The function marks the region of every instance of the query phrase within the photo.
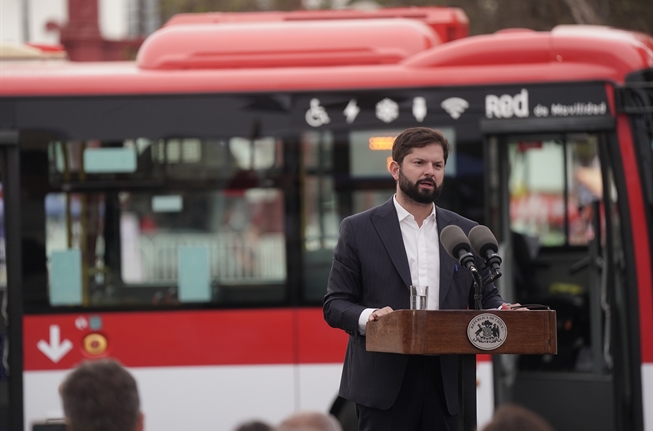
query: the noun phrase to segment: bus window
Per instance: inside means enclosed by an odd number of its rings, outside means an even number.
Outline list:
[[[394,140],[402,131],[397,128],[392,130],[351,131],[349,136],[350,144],[350,175],[361,180],[380,180],[385,179],[394,181],[389,172],[389,165],[392,160],[392,147]],[[352,213],[357,213],[381,204],[387,200],[394,193],[394,187],[390,188],[374,186],[355,190],[352,194]]]
[[[120,142],[104,142],[96,140],[53,142],[49,144],[50,173],[51,181],[57,183],[64,181],[136,180],[151,180],[180,179],[193,180],[213,178],[231,179],[245,172],[258,171],[268,172],[279,169],[283,162],[281,155],[281,144],[276,138],[266,137],[252,140],[241,137],[233,137],[229,139],[199,139],[195,138],[150,140],[142,138],[125,140]]]
[[[324,132],[307,132],[302,135],[301,143],[302,147],[302,170],[303,204],[302,213],[303,241],[302,254],[304,273],[304,299],[315,302],[321,301],[326,291],[326,285],[333,255],[333,249],[337,240],[340,220],[338,202],[334,186],[334,137],[330,131]]]
[[[285,298],[286,272],[285,236],[283,229],[284,194],[269,176],[269,172],[280,166],[280,142],[270,137],[252,140],[234,137],[226,140],[179,139],[157,140],[138,139],[121,142],[82,141],[52,142],[48,148],[51,184],[61,190],[48,193],[44,196],[48,296],[51,306],[167,305],[214,302],[228,304],[280,302]],[[206,157],[219,154],[223,157]]]
[[[559,143],[552,141],[547,142],[523,142],[509,143],[508,152],[511,169],[510,174],[510,210],[511,230],[520,234],[538,238],[541,244],[552,246],[565,244],[566,238],[564,219],[564,177],[563,148]]]
[[[510,206],[511,230],[516,233],[537,238],[542,247],[586,245],[593,236],[591,229],[591,203],[600,199],[601,193],[601,178],[598,157],[596,137],[591,135],[571,136],[565,143],[559,140],[527,141],[522,140],[510,143],[508,149],[511,169],[510,180]]]

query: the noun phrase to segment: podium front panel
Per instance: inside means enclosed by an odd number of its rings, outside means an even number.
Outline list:
[[[367,324],[366,347],[368,351],[410,354],[557,354],[556,321],[556,314],[554,310],[507,311],[499,310],[431,310],[427,311],[405,310],[398,310]]]

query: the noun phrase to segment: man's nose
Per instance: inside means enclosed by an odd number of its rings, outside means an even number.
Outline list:
[[[433,165],[429,164],[427,164],[425,168],[424,175],[431,177],[433,177],[435,174],[435,168]]]

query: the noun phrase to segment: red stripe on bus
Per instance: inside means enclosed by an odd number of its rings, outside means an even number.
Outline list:
[[[289,309],[271,309],[133,312],[90,313],[43,315],[28,315],[24,317],[24,371],[68,369],[86,358],[110,356],[118,359],[129,367],[286,364],[301,363],[342,363],[347,337],[343,331],[331,328],[324,322],[321,308],[293,310]],[[98,334],[106,339],[107,351],[95,355],[88,353],[84,346],[84,338],[90,334]],[[67,351],[58,359],[57,348]],[[297,335],[297,343],[293,342],[293,334]],[[67,342],[73,347],[66,350]]]
[[[646,221],[645,210],[642,192],[640,175],[636,156],[632,139],[632,132],[626,115],[618,115],[617,120],[617,127],[618,131],[629,203],[629,208],[632,228],[633,244],[635,252],[636,273],[638,290],[638,299],[640,322],[640,346],[642,354],[642,362],[653,362],[653,316],[653,275],[651,269],[651,259],[648,228]]]
[[[330,327],[324,320],[322,308],[310,308],[296,310],[297,321],[298,347],[298,355],[297,362],[304,364],[309,363],[342,363],[344,360],[346,347],[348,340],[348,336],[343,330]]]

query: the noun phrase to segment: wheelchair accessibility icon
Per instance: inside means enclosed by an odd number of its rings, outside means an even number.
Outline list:
[[[310,107],[306,113],[305,117],[306,121],[310,126],[314,127],[318,127],[331,121],[324,107],[320,106],[320,102],[318,98],[313,98],[310,102]]]

